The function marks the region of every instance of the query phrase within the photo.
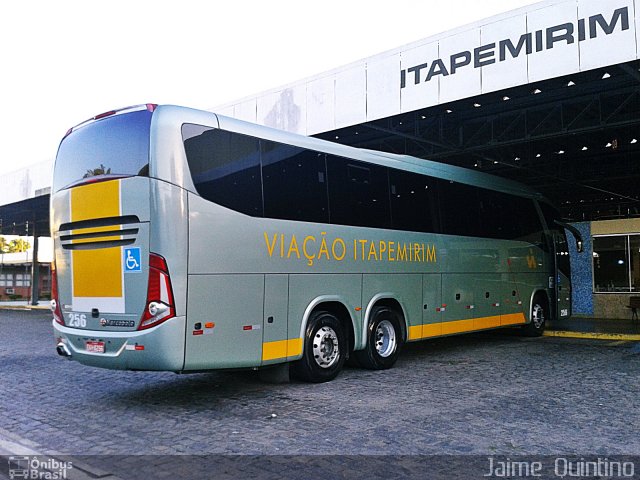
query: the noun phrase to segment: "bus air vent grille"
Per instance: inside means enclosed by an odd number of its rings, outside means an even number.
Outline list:
[[[83,250],[90,249],[109,248],[133,244],[136,240],[137,235],[139,231],[139,219],[137,216],[129,215],[127,216],[100,218],[67,223],[62,224],[59,229],[58,234],[62,248],[68,250]]]

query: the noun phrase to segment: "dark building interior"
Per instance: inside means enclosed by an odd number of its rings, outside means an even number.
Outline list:
[[[541,192],[557,205],[566,219],[574,222],[621,218],[640,217],[640,60],[592,70],[461,100],[317,135],[321,138],[358,147],[409,155],[480,170],[524,183]]]

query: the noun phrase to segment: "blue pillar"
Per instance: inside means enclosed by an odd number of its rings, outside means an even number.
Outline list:
[[[573,314],[582,315],[593,315],[594,311],[593,300],[593,288],[592,284],[593,274],[593,247],[591,233],[591,222],[581,222],[572,224],[579,230],[583,238],[583,253],[578,253],[571,234],[567,232],[568,238],[571,266],[572,294]]]

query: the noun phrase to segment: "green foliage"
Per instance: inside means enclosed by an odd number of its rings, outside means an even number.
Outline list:
[[[111,168],[108,168],[102,164],[100,164],[100,166],[94,169],[88,169],[84,175],[83,174],[83,178],[88,178],[99,175],[103,175],[110,174],[111,172]]]
[[[14,239],[8,242],[3,236],[0,236],[0,253],[14,253],[25,252],[31,248],[31,246],[29,242],[21,238]]]

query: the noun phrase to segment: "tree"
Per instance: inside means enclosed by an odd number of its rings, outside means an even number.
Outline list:
[[[29,242],[20,238],[9,241],[7,252],[9,253],[13,253],[26,252],[31,246]]]
[[[97,168],[93,169],[88,169],[84,175],[83,174],[83,178],[88,178],[93,176],[110,174],[111,172],[111,168],[108,168],[102,164]]]

